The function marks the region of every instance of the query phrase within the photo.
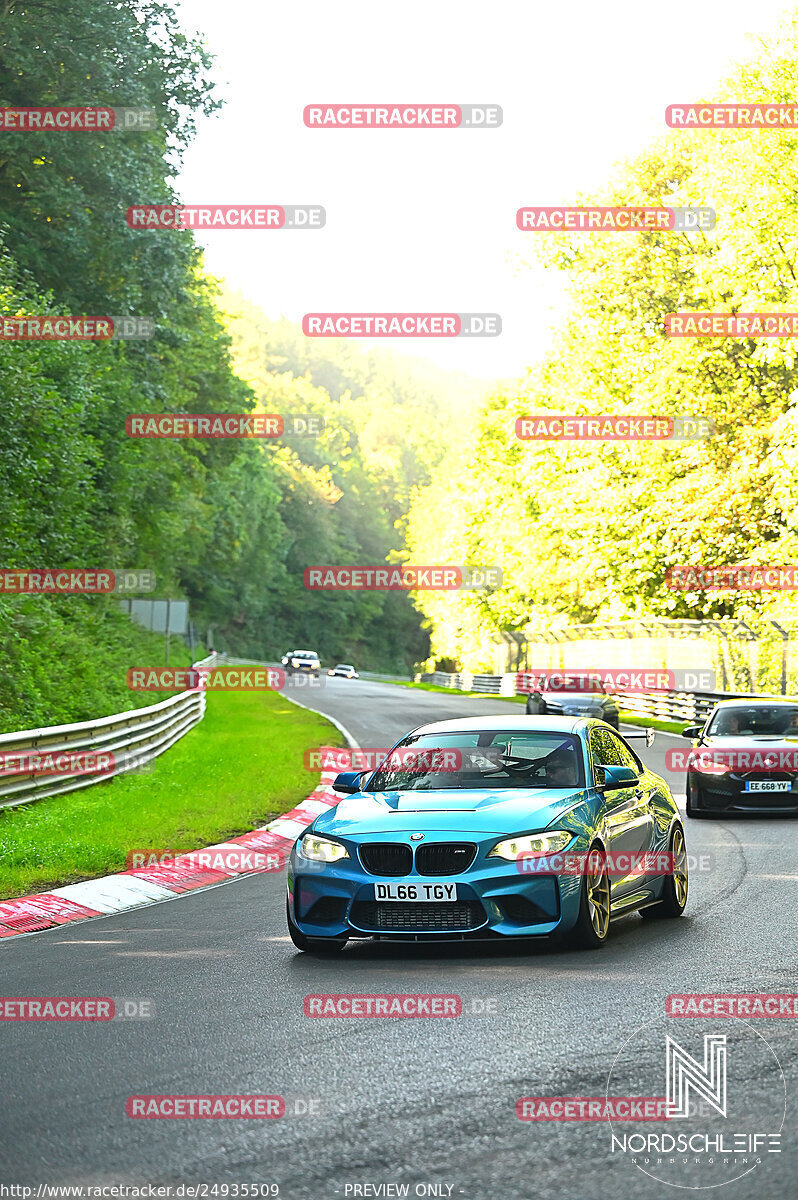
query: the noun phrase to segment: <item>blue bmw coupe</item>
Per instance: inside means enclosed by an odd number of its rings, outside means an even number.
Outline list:
[[[681,916],[687,900],[687,859],[682,821],[666,782],[645,767],[626,739],[601,720],[529,715],[510,720],[486,717],[438,722],[418,728],[398,743],[375,772],[338,774],[333,787],[345,798],[317,817],[294,845],[288,866],[287,918],[291,939],[301,951],[325,953],[341,951],[351,937],[418,941],[569,936],[586,948],[605,943],[612,919],[635,910],[646,918]]]

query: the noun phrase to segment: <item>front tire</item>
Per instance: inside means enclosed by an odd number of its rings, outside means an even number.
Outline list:
[[[585,872],[582,879],[579,916],[572,932],[572,939],[575,944],[585,949],[597,949],[605,944],[609,932],[611,901],[611,891],[607,865],[606,853],[599,843],[594,843],[589,852]]]
[[[292,919],[287,900],[286,903],[286,915],[289,933],[292,941],[296,948],[302,952],[321,955],[333,955],[344,949],[348,940],[346,936],[332,938],[316,938],[308,937],[301,932]]]
[[[641,910],[641,917],[648,920],[680,917],[687,903],[688,889],[687,856],[684,835],[681,826],[676,826],[671,835],[669,848],[674,860],[674,869],[672,874],[666,876],[662,898],[659,903]]]

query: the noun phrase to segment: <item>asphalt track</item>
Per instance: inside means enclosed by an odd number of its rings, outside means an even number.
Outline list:
[[[613,925],[608,945],[594,954],[545,945],[426,947],[354,942],[335,960],[298,955],[285,933],[283,876],[252,876],[155,906],[0,944],[0,991],[7,996],[103,996],[150,1003],[151,1017],[101,1023],[1,1022],[0,1182],[6,1185],[227,1184],[274,1183],[288,1200],[409,1194],[509,1200],[557,1197],[593,1200],[621,1191],[630,1198],[673,1197],[680,1193],[612,1150],[606,1122],[520,1122],[515,1112],[521,1096],[604,1096],[617,1055],[609,1095],[662,1095],[664,1082],[650,1079],[649,1061],[659,1060],[665,998],[669,993],[796,992],[797,823],[786,818],[688,823],[688,851],[697,860],[706,855],[708,869],[692,872],[689,905],[682,920],[650,924],[633,915]],[[753,1044],[765,1037],[784,1070],[788,1112],[782,1152],[714,1193],[727,1200],[756,1196],[795,1197],[798,1168],[794,1112],[797,1081],[795,1019],[728,1021],[735,1126],[771,1123],[783,1085],[777,1068]],[[519,713],[519,706],[498,700],[420,692],[367,681],[332,680],[309,699],[310,706],[338,718],[362,746],[384,745],[425,720],[480,714]],[[281,1120],[132,1120],[124,1109],[131,1094],[282,1094],[288,1111]],[[325,993],[455,993],[463,998],[463,1015],[456,1019],[310,1019],[303,1014],[303,996]],[[704,1021],[670,1020],[672,1033],[699,1058]],[[642,755],[659,774],[672,739],[662,736]],[[701,1179],[718,1183],[738,1170],[719,1166]]]

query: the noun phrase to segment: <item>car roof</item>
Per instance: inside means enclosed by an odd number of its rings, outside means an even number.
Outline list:
[[[590,724],[604,724],[600,722],[588,722],[583,717],[563,716],[526,716],[510,717],[502,715],[469,717],[435,722],[420,726],[413,730],[414,734],[465,732],[499,729],[507,731],[525,731],[536,730],[563,734],[572,733]]]
[[[771,699],[760,697],[741,697],[722,701],[717,704],[715,711],[731,707],[770,707],[777,706],[782,704],[795,706],[798,702],[798,698],[792,699],[788,697],[775,697]]]

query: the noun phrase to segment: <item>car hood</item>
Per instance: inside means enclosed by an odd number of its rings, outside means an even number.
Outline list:
[[[338,804],[321,815],[314,824],[314,831],[346,838],[369,834],[415,831],[441,831],[454,833],[499,834],[544,829],[563,812],[587,798],[588,791],[577,788],[537,788],[509,789],[483,789],[362,793],[346,796]]]
[[[710,735],[703,739],[703,744],[721,749],[754,749],[765,752],[769,749],[774,750],[784,750],[791,749],[798,753],[798,730],[793,736],[778,734],[742,735]]]

